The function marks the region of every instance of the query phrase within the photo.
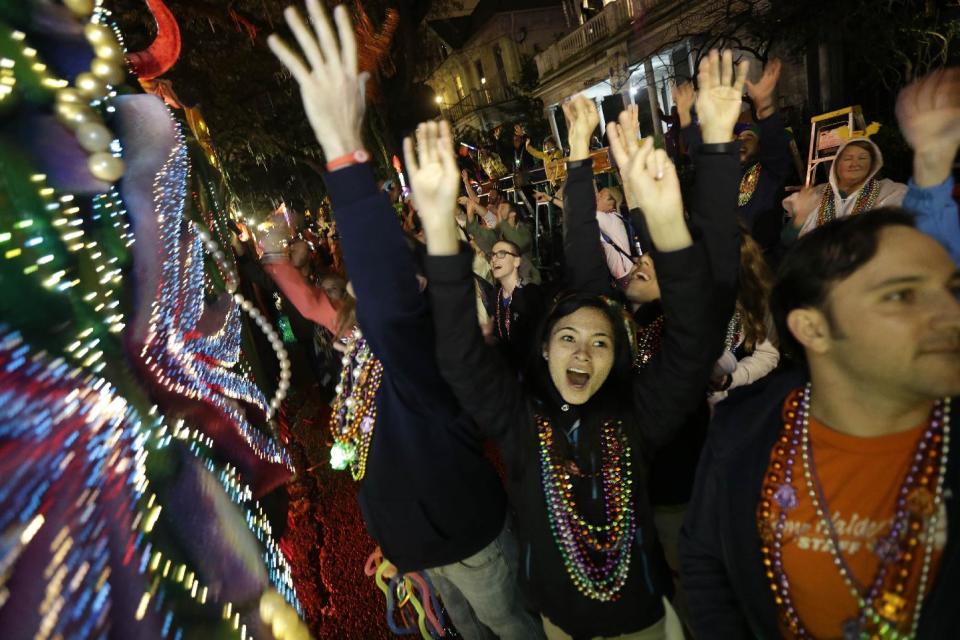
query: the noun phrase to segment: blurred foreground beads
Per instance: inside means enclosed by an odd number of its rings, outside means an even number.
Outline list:
[[[93,12],[95,5],[94,0],[63,0],[63,4],[76,16],[82,18],[88,18]]]
[[[83,72],[77,76],[75,83],[77,91],[83,96],[89,100],[98,99],[107,94],[107,87],[105,82],[90,72]]]
[[[81,125],[77,128],[76,135],[78,141],[85,150],[92,153],[104,152],[108,150],[113,140],[113,134],[107,127],[100,123],[96,122],[88,122]]]
[[[92,74],[109,85],[117,85],[124,81],[125,73],[118,63],[100,58],[96,58],[92,63],[90,69]]]
[[[91,155],[88,161],[88,167],[90,171],[96,178],[105,182],[114,182],[120,179],[124,172],[124,164],[122,160],[114,156],[108,152],[100,152]]]

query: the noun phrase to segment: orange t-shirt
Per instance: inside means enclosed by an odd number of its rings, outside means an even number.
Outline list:
[[[879,558],[873,550],[875,541],[890,530],[900,489],[927,423],[901,433],[871,438],[855,437],[837,432],[818,422],[811,416],[808,422],[813,454],[813,466],[826,500],[826,511],[832,520],[846,564],[857,582],[866,589],[872,584],[879,566]],[[790,582],[789,594],[803,626],[816,638],[842,638],[844,622],[859,615],[857,605],[834,562],[829,539],[816,514],[804,478],[802,460],[798,450],[794,465],[792,482],[799,504],[788,513],[783,532],[782,547],[783,568]],[[907,625],[912,618],[922,563],[925,537],[921,536],[910,572],[907,590]],[[946,540],[947,516],[941,502],[927,591],[932,583]],[[780,512],[774,507],[774,521]]]

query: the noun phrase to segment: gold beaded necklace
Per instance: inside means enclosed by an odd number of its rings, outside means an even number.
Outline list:
[[[331,450],[331,466],[338,471],[349,467],[353,479],[359,481],[364,477],[367,459],[377,416],[376,401],[382,377],[383,363],[373,354],[359,330],[355,328],[348,341],[348,349],[342,361],[343,365],[340,382],[337,386],[329,425],[335,442]]]
[[[99,180],[112,184],[122,178],[125,168],[123,160],[111,151],[116,141],[114,134],[106,125],[103,118],[93,105],[101,104],[112,92],[112,86],[122,83],[126,76],[125,52],[119,33],[107,24],[108,13],[101,8],[102,0],[64,0],[63,4],[74,16],[88,22],[84,27],[85,38],[93,49],[95,56],[88,71],[78,74],[72,87],[66,80],[50,78],[44,83],[55,90],[55,112],[59,121],[73,132],[82,148],[90,154],[87,163],[90,173]],[[25,46],[23,52],[26,58],[36,58],[36,50]],[[25,34],[13,31],[12,38],[21,42],[25,40]],[[37,61],[35,65],[46,66]]]

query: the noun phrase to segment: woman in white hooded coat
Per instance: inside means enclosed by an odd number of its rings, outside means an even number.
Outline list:
[[[883,165],[883,158],[879,147],[867,138],[852,138],[841,145],[830,169],[828,182],[793,194],[783,201],[783,206],[793,223],[784,229],[784,242],[788,243],[835,218],[841,218],[884,206],[900,206],[907,191],[907,185],[887,179],[875,178]]]

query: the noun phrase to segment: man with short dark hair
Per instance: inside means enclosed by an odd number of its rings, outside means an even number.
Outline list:
[[[956,598],[960,585],[960,535],[955,533],[960,517],[960,457],[950,449],[951,396],[960,395],[960,272],[939,242],[913,228],[914,216],[900,209],[883,209],[830,223],[803,237],[783,261],[770,305],[784,346],[804,362],[804,370],[768,378],[718,406],[681,537],[681,579],[690,604],[692,626],[698,639],[759,637],[960,638],[960,611]]]

